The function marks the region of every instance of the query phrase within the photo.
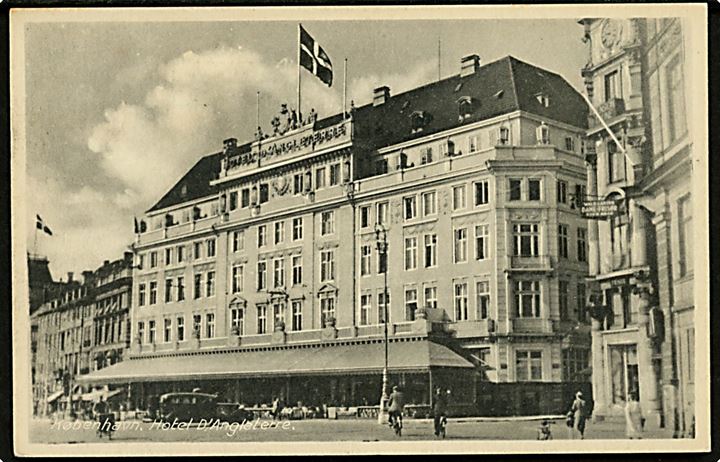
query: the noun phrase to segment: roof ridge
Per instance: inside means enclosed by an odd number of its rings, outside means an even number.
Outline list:
[[[514,97],[515,105],[515,109],[519,109],[520,105],[515,77],[513,65],[513,60],[517,59],[508,54],[507,58],[512,88]]]

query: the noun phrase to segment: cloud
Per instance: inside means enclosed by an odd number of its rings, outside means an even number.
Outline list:
[[[436,74],[436,65],[432,62],[421,62],[410,68],[404,73],[373,74],[352,79],[348,87],[348,98],[354,101],[357,107],[372,101],[373,90],[378,87],[387,86],[391,88],[391,95],[401,93],[431,82]]]

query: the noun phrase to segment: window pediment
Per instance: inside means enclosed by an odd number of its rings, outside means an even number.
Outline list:
[[[321,286],[318,291],[318,296],[327,295],[335,295],[338,293],[338,289],[335,285],[331,284],[328,283]]]
[[[236,297],[233,297],[229,304],[229,308],[246,308],[247,304],[247,300],[242,297],[238,296],[234,296]]]

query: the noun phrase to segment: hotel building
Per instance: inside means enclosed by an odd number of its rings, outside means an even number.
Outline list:
[[[610,212],[589,221],[589,259],[592,324],[592,378],[596,417],[622,415],[629,394],[636,393],[651,426],[664,426],[677,437],[692,437],[694,433],[694,322],[691,184],[693,180],[692,143],[686,118],[686,68],[684,26],[679,18],[621,20],[583,19],[590,60],[583,70],[587,90],[606,123],[627,154],[623,153],[599,119],[590,117],[588,132],[588,194],[593,201],[609,207]]]
[[[135,239],[136,265],[133,275],[131,360],[88,375],[86,381],[131,386],[135,406],[144,407],[154,394],[197,387],[246,404],[268,403],[276,396],[310,405],[376,405],[380,398],[384,352],[384,327],[388,328],[389,385],[402,385],[411,404],[427,405],[434,386],[451,389],[459,413],[512,414],[564,411],[578,387],[589,392],[589,322],[585,309],[588,229],[577,204],[585,194],[586,170],[583,151],[588,109],[581,96],[561,76],[510,57],[482,65],[476,54],[462,59],[460,74],[394,96],[387,87],[375,89],[371,103],[331,117],[276,128],[270,136],[260,133],[249,143],[226,140],[222,151],[202,157],[145,215]]]

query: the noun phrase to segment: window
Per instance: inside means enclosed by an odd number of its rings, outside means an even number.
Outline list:
[[[568,197],[567,196],[567,191],[568,187],[567,182],[558,179],[557,184],[557,202],[563,204],[567,204]]]
[[[168,344],[171,340],[172,326],[172,320],[169,318],[165,318],[164,320],[164,324],[163,341]]]
[[[156,342],[156,324],[155,320],[150,320],[148,323],[148,332],[149,336],[148,340],[150,344],[155,344]]]
[[[320,278],[321,282],[325,282],[334,280],[335,276],[334,257],[334,251],[330,250],[322,251],[320,255],[321,260],[320,265]]]
[[[231,191],[229,195],[229,210],[231,211],[235,211],[233,210],[237,209],[238,203],[238,195],[237,191]]]
[[[516,380],[520,382],[525,381],[537,381],[542,380],[542,351],[516,351]]]
[[[326,176],[325,167],[321,167],[316,170],[316,189],[320,189],[325,187]]]
[[[185,246],[183,245],[179,245],[181,246],[177,246],[177,263],[181,263],[185,261]]]
[[[267,331],[267,305],[257,305],[257,334],[265,334]]]
[[[430,191],[432,192],[427,192],[422,194],[423,216],[427,216],[436,214],[437,209],[436,200],[436,195],[435,191]]]
[[[369,221],[370,207],[368,206],[362,206],[359,211],[360,215],[360,227],[363,228],[367,228],[369,225]]]
[[[677,204],[678,216],[678,237],[679,259],[679,273],[681,277],[689,273],[692,269],[693,262],[692,231],[692,216],[690,196],[688,195],[679,200]]]
[[[172,264],[173,262],[173,249],[171,248],[166,248],[165,251],[165,265],[168,266]]]
[[[302,265],[302,256],[298,255],[294,255],[292,258],[292,281],[293,285],[298,285],[302,284],[303,280]]]
[[[429,286],[424,286],[424,306],[431,308],[437,308],[437,287],[433,285]]]
[[[375,161],[375,173],[376,175],[380,175],[387,174],[389,169],[388,168],[388,160],[384,158],[382,158]]]
[[[522,182],[520,179],[509,179],[509,200],[512,201],[521,200]]]
[[[172,287],[173,283],[172,279],[167,278],[165,282],[165,303],[169,303],[172,302]]]
[[[293,237],[292,237],[294,241],[301,240],[303,239],[303,217],[297,217],[292,219],[292,229]]]
[[[528,200],[533,201],[537,201],[541,200],[541,183],[539,179],[529,179],[528,182]]]
[[[610,182],[622,181],[626,179],[626,170],[625,157],[623,153],[619,151],[617,145],[613,142],[607,142],[608,168],[608,177]]]
[[[371,274],[371,261],[372,249],[370,245],[363,245],[361,247],[360,266],[360,270],[361,276],[366,276]]]
[[[621,98],[621,92],[620,75],[618,69],[605,75],[604,80],[604,90],[605,102],[616,98]]]
[[[155,281],[151,281],[149,285],[150,287],[149,304],[152,305],[157,303],[157,282]]]
[[[276,302],[272,304],[273,310],[273,326],[284,325],[285,321],[285,302]]]
[[[453,187],[453,210],[458,210],[466,208],[466,190],[465,185],[461,185]]]
[[[390,293],[387,294],[387,303],[385,293],[381,292],[378,295],[378,304],[377,302],[378,310],[378,323],[383,324],[390,321]],[[387,321],[386,318],[386,313],[387,315]]]
[[[303,318],[302,305],[302,301],[298,300],[294,300],[291,304],[292,314],[292,331],[301,331],[303,327]]]
[[[578,283],[576,287],[576,318],[581,322],[587,322],[586,304],[586,289],[584,283]]]
[[[330,294],[322,294],[320,299],[321,317],[321,326],[325,327],[330,319],[335,317],[335,299],[334,295]]]
[[[536,139],[537,143],[545,145],[550,144],[549,128],[543,121],[536,129]]]
[[[257,266],[257,289],[258,291],[267,289],[267,262],[263,260],[264,261],[258,261]]]
[[[413,288],[406,288],[405,291],[405,321],[415,321],[415,311],[417,308],[417,289]]]
[[[369,318],[372,307],[372,296],[369,294],[362,294],[360,298],[360,325],[369,325]]]
[[[488,319],[490,310],[490,294],[489,281],[480,281],[476,283],[477,309],[477,319]]]
[[[464,321],[468,320],[468,287],[466,282],[459,283],[454,283],[454,307],[455,321]]]
[[[535,256],[539,255],[539,224],[513,224],[514,246],[513,255],[520,256]]]
[[[421,152],[421,162],[420,160],[421,165],[427,164],[432,162],[433,160],[433,151],[432,147],[426,147],[421,149],[420,154]]]
[[[156,251],[152,251],[154,252],[150,252],[150,266],[151,268],[155,268],[158,266],[158,262],[157,253]]]
[[[293,177],[293,194],[296,195],[302,194],[304,191],[303,183],[304,181],[304,174],[302,173],[296,173]]]
[[[376,204],[376,223],[380,225],[384,225],[387,223],[388,213],[388,202],[381,202]]]
[[[540,317],[540,311],[541,307],[540,303],[540,283],[536,280],[523,280],[514,282],[515,294],[515,316],[521,318],[536,318]]]
[[[437,265],[437,234],[428,234],[424,236],[424,265],[426,268],[433,267]]]
[[[210,271],[206,273],[206,295],[207,297],[211,297],[215,295],[215,273],[214,271]]]
[[[568,258],[568,251],[569,247],[568,242],[569,229],[568,225],[562,224],[558,224],[558,250],[560,258]]]
[[[142,283],[141,282],[138,286],[138,305],[143,307],[146,303],[146,284]]]
[[[209,239],[207,242],[207,256],[210,257],[214,257],[216,254],[216,241],[213,237],[213,239]]]
[[[244,281],[244,265],[236,265],[232,267],[232,293],[239,293],[243,291]]]
[[[230,309],[231,319],[231,328],[237,329],[237,334],[240,336],[244,335],[244,309],[239,307],[235,307]]]
[[[194,255],[193,253],[193,257],[196,261],[202,258],[202,243],[196,241],[193,245]]]
[[[329,185],[332,186],[338,185],[340,182],[340,165],[341,164],[338,163],[330,165],[330,169],[329,172],[330,174]]]
[[[411,220],[417,216],[416,203],[416,196],[411,196],[403,198],[404,210],[404,220]]]
[[[180,342],[185,341],[185,331],[184,320],[185,320],[183,316],[178,316],[176,319],[176,341]]]
[[[334,211],[325,211],[327,212],[322,212],[321,217],[321,235],[324,236],[335,233],[335,219]]]
[[[249,206],[250,204],[250,190],[249,188],[245,188],[241,190],[241,208],[245,208]]]
[[[273,259],[274,288],[279,288],[284,287],[285,283],[285,260],[281,258]]]
[[[569,348],[567,349],[563,349],[562,354],[563,380],[568,381],[577,381],[581,379],[577,375],[589,367],[589,350],[587,349]]]
[[[232,246],[233,252],[237,252],[244,249],[244,232],[242,231],[234,231],[232,235]]]
[[[680,60],[680,56],[677,54],[666,68],[666,75],[668,102],[668,123],[670,138],[670,142],[677,140],[686,132],[685,107],[682,70]]]
[[[587,262],[587,230],[583,228],[577,228],[577,257],[578,261],[583,262]]]
[[[177,300],[178,302],[186,300],[185,299],[185,294],[184,277],[181,276],[177,278]]]
[[[285,223],[283,222],[277,222],[275,223],[274,224],[274,244],[276,245],[281,243],[284,241],[285,231]]]
[[[454,263],[460,263],[467,261],[467,228],[462,228],[454,230]]]
[[[576,208],[580,209],[585,201],[586,191],[585,186],[580,184],[575,184],[575,191],[573,199],[573,203]]]
[[[561,320],[569,320],[569,282],[565,280],[559,280],[559,297],[558,301],[559,309],[559,315]]]
[[[468,149],[470,153],[476,152],[478,149],[478,137],[477,135],[473,135],[468,137]]]
[[[140,343],[142,344],[144,340],[144,322],[140,320],[137,324],[137,337]],[[62,350],[65,347],[61,347]]]
[[[259,203],[262,204],[269,201],[269,185],[266,183],[261,183],[259,187]]]
[[[202,330],[202,317],[201,315],[196,313],[197,314],[193,314],[193,335],[199,338]]]
[[[258,248],[263,247],[267,244],[267,232],[266,225],[259,225],[258,228],[257,240],[257,244]]]
[[[484,260],[489,258],[489,225],[485,224],[475,225],[475,256],[476,260]]]
[[[405,265],[404,263],[405,270],[413,270],[417,268],[417,237],[408,237],[404,239],[405,247],[404,251],[405,257]]]
[[[475,193],[475,206],[484,205],[489,203],[489,181],[487,180],[474,183]]]
[[[568,151],[575,152],[575,140],[574,138],[570,136],[566,136],[565,139],[565,149]]]

